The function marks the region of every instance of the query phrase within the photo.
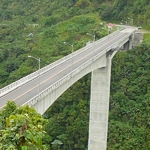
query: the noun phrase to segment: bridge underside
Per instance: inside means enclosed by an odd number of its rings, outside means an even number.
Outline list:
[[[118,43],[108,51],[103,53],[102,54],[98,59],[93,57],[86,65],[77,70],[66,76],[64,80],[62,80],[60,84],[59,82],[54,86],[46,91],[43,95],[41,93],[40,101],[36,100],[31,101],[30,105],[34,107],[39,113],[43,114],[53,103],[60,96],[72,85],[81,78],[87,74],[91,72],[92,72],[91,84],[91,88],[90,109],[89,129],[88,150],[106,150],[107,148],[107,136],[108,124],[109,102],[110,89],[111,69],[111,61],[113,57],[118,50],[123,48],[127,49],[131,49],[134,37],[134,35],[128,37],[124,40],[122,42]]]
[[[16,95],[9,91],[12,91],[15,89],[19,91],[20,87],[28,83],[34,79],[37,80],[36,78],[41,76],[38,75],[40,74],[44,75],[47,71],[48,73],[54,69],[56,72],[55,76],[59,74],[54,82],[45,80],[47,84],[40,93],[34,96],[34,93],[30,92],[33,97],[24,103],[22,100],[21,104],[24,105],[29,104],[27,105],[34,107],[39,114],[43,114],[65,91],[77,81],[88,73],[92,72],[91,85],[90,111],[89,127],[89,131],[88,150],[107,150],[107,136],[108,124],[109,102],[110,89],[111,69],[111,62],[113,57],[117,51],[121,49],[125,50],[130,49],[134,46],[139,44],[139,40],[141,43],[141,37],[139,33],[135,34],[136,29],[132,28],[126,28],[126,29],[115,32],[99,40],[94,42],[90,45],[67,56],[43,68],[38,71],[15,82],[9,85],[4,88],[0,89],[0,97],[2,97],[9,92],[13,94],[10,96]],[[74,59],[79,57],[81,58],[76,59],[76,63],[72,63],[72,66],[67,64],[67,62],[73,62]],[[74,70],[72,67],[71,71],[66,71],[70,66],[73,67],[74,65]],[[60,68],[63,63],[65,68],[60,71]],[[30,95],[25,89],[26,95]],[[81,55],[83,54],[87,57]]]
[[[37,100],[31,101],[32,102],[28,104],[32,106],[37,110],[35,111],[40,112],[38,113],[43,114],[53,103],[55,101],[72,85],[77,81],[87,74],[98,68],[105,67],[106,65],[106,54],[105,54],[96,60],[94,60],[94,59],[89,62],[88,66],[81,70],[77,70],[76,72],[72,74],[67,76],[63,82],[59,84],[59,83],[55,85],[56,86],[48,90],[46,94],[41,95],[40,100],[39,102],[37,98]]]

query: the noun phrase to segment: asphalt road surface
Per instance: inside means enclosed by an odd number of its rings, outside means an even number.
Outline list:
[[[23,104],[32,98],[36,95],[37,95],[40,90],[40,92],[42,91],[48,87],[53,84],[66,75],[73,70],[77,68],[84,63],[90,59],[95,55],[103,51],[108,47],[112,45],[121,38],[126,35],[127,35],[127,32],[121,32],[114,34],[114,36],[113,37],[109,37],[83,52],[72,58],[64,62],[60,65],[54,68],[32,80],[23,85],[8,93],[7,94],[0,97],[0,109],[4,107],[7,102],[7,101],[12,100],[16,102],[17,104],[21,105]]]

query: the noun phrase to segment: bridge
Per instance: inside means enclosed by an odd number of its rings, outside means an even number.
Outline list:
[[[2,109],[6,104],[8,100],[13,100],[19,105],[28,105],[35,108],[41,115],[56,101],[59,96],[63,93],[72,85],[77,81],[88,73],[92,72],[91,85],[90,111],[89,125],[89,129],[88,150],[106,150],[107,144],[107,136],[109,105],[110,86],[111,68],[111,62],[113,57],[118,50],[125,49],[131,49],[134,44],[134,40],[136,36],[135,32],[138,28],[131,27],[127,27],[127,28],[120,30],[108,35],[103,38],[92,43],[51,64],[50,64],[31,74],[5,87],[0,90],[0,109]]]

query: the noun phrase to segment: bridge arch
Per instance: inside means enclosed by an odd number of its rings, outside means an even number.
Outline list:
[[[34,83],[33,77],[37,82],[38,72],[31,75],[26,78],[19,80],[22,82],[16,82],[14,88],[14,84],[5,88],[0,90],[0,94],[3,95],[11,91],[9,96],[14,96],[14,93],[20,94],[21,90],[26,91],[20,96],[24,97],[24,102],[22,101],[21,105],[28,105],[35,108],[40,114],[43,114],[62,94],[71,86],[77,81],[88,73],[92,72],[91,87],[90,110],[89,132],[89,136],[88,149],[91,150],[106,150],[107,142],[107,129],[108,123],[109,101],[110,87],[111,65],[111,61],[116,52],[120,49],[125,48],[129,49],[133,46],[134,33],[136,29],[132,28],[128,28],[114,33],[107,36],[100,40],[96,41],[89,46],[84,48],[83,51],[76,51],[66,58],[59,61],[54,65],[46,67],[45,68],[42,75],[46,74],[48,76],[43,82],[47,83],[42,92],[35,96],[34,97],[35,93],[30,92],[33,94],[26,103],[26,96],[30,95],[24,87],[26,84],[30,85]],[[51,75],[51,71],[55,71],[52,77],[56,77],[56,80],[51,79],[52,82],[47,82]],[[36,86],[33,85],[31,89],[38,87],[37,83]],[[2,96],[1,99],[8,97]],[[74,63],[73,60],[77,60]],[[49,86],[50,83],[53,84]],[[24,86],[19,86],[23,84]],[[69,68],[68,70],[65,68]],[[28,92],[29,91],[27,87]]]
[[[38,101],[38,97],[34,98],[34,99],[29,101],[28,103],[29,105],[34,107],[38,113],[43,114],[58,98],[71,86],[77,81],[87,74],[99,68],[106,67],[106,62],[107,56],[106,52],[105,54],[98,58],[99,59],[94,58],[89,60],[88,63],[84,64],[73,71],[65,76],[54,85],[48,88],[40,94],[40,101]]]

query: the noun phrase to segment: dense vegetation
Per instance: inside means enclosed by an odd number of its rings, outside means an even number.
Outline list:
[[[7,104],[0,113],[0,129],[1,127],[0,134],[0,149],[3,150],[49,150],[49,148],[48,144],[45,144],[50,137],[45,131],[43,126],[46,122],[42,117],[41,115],[36,112],[33,108],[29,108],[28,106],[23,107],[19,107],[13,102],[8,102]]]
[[[101,15],[103,19],[112,20],[118,21],[124,23],[122,24],[126,24],[133,25],[134,24],[138,26],[143,26],[148,29],[150,29],[150,5],[149,0],[133,0],[135,1],[127,0],[109,0],[113,3],[107,3],[107,6],[104,2],[100,7],[100,11],[101,9],[102,11]]]
[[[62,43],[65,41],[74,44],[74,50],[78,49],[81,47],[85,46],[86,42],[93,39],[89,36],[85,34],[88,32],[94,34],[96,31],[96,38],[102,37],[107,34],[107,30],[102,30],[103,24],[99,25],[101,21],[98,13],[81,13],[77,2],[76,4],[77,6],[72,8],[64,8],[64,6],[69,6],[64,2],[53,2],[49,3],[45,2],[41,3],[41,1],[31,2],[25,1],[17,3],[17,1],[12,2],[5,1],[0,5],[0,9],[3,13],[0,17],[0,43],[1,41],[0,50],[0,87],[4,86],[36,70],[38,64],[33,60],[28,58],[27,56],[30,55],[41,58],[41,67],[48,64],[70,53],[71,51],[67,46]],[[36,14],[38,18],[35,23],[32,19],[34,12],[35,7],[40,8],[44,8],[44,10],[51,10],[54,14],[48,14],[44,11],[41,13],[42,10],[37,11]],[[12,17],[4,17],[7,10],[15,13],[8,13]],[[33,2],[37,5],[33,8]],[[33,37],[28,36],[32,32]],[[62,5],[58,7],[58,3]],[[76,3],[72,3],[73,7]],[[53,5],[52,9],[49,5]],[[65,13],[68,17],[62,14]],[[19,14],[23,11],[22,15]],[[55,8],[55,11],[52,10]],[[4,12],[4,8],[6,9]],[[69,11],[73,11],[72,13]]]
[[[128,0],[64,0],[66,1],[58,0],[12,0],[1,0],[0,7],[0,88],[38,69],[38,63],[26,56],[30,55],[41,58],[41,66],[44,66],[70,53],[72,49],[63,44],[64,40],[74,45],[74,51],[84,46],[92,37],[86,35],[87,32],[96,35],[96,40],[108,34],[105,28],[105,21],[109,21],[127,24],[132,24],[145,27],[149,30],[150,20],[150,5],[148,0],[136,0],[134,1]],[[150,150],[150,138],[149,134],[150,128],[149,112],[150,108],[150,82],[149,78],[150,70],[149,66],[150,54],[149,36],[146,34],[146,41],[139,47],[137,47],[131,51],[118,53],[113,60],[112,69],[112,74],[110,104],[109,129],[108,140],[108,150],[125,150],[129,149],[136,150]],[[89,111],[90,87],[90,74],[80,80],[61,96],[43,116],[48,122],[44,127],[48,134],[53,138],[47,137],[48,141],[43,141],[51,146],[51,150],[61,149],[62,150],[87,150],[88,129]],[[5,121],[14,118],[15,122],[11,124],[16,130],[10,134],[16,134],[24,124],[26,120],[23,114],[24,110],[16,109],[16,105],[12,104],[14,112],[8,110],[0,113],[1,116],[4,117],[1,125],[5,132],[10,133],[10,128],[6,128]],[[0,139],[3,142],[0,146],[8,147],[8,142],[11,137],[7,136]],[[34,110],[27,109],[27,113],[33,112],[34,118],[41,119]],[[17,125],[16,123],[18,119],[23,120]],[[37,142],[35,138],[35,146],[39,146]],[[16,137],[16,139],[21,140],[23,137]],[[32,32],[34,36],[27,36]],[[30,122],[32,126],[32,115]],[[30,136],[27,141],[31,141]],[[42,135],[44,130],[40,131]],[[20,146],[15,149],[21,149]]]
[[[96,32],[96,38],[98,39],[106,35],[106,30],[103,30],[105,23],[101,19],[109,21],[114,21],[125,24],[132,24],[144,26],[149,29],[149,17],[150,11],[148,3],[150,3],[146,0],[137,0],[133,2],[129,0],[126,1],[122,0],[70,0],[63,1],[59,0],[45,0],[41,2],[40,0],[31,0],[33,1],[25,0],[13,0],[15,1],[7,0],[1,0],[0,9],[0,77],[0,88],[36,70],[35,60],[27,58],[27,55],[33,55],[36,57],[41,57],[41,66],[46,65],[60,58],[69,53],[69,51],[63,43],[65,40],[75,45],[75,50],[85,45],[90,38],[85,34],[88,32],[92,33]],[[27,36],[32,32],[33,37]]]
[[[150,44],[143,43],[141,46],[134,49],[130,51],[123,53],[118,53],[115,58],[113,62],[112,75],[111,90],[110,107],[109,126],[108,149],[112,150],[117,149],[124,150],[128,149],[137,150],[146,150],[150,149],[150,137],[149,133],[150,131],[150,112],[149,114],[150,106],[150,77],[149,79],[150,69],[149,63],[150,59]]]
[[[77,82],[56,101],[47,111],[44,115],[44,118],[48,119],[49,122],[46,128],[46,130],[51,136],[53,140],[57,139],[61,141],[64,145],[60,145],[61,150],[85,150],[87,149],[88,141],[88,134],[89,114],[89,104],[90,94],[89,96],[90,90],[90,76],[88,75],[81,79]],[[52,147],[52,150],[56,149]]]

